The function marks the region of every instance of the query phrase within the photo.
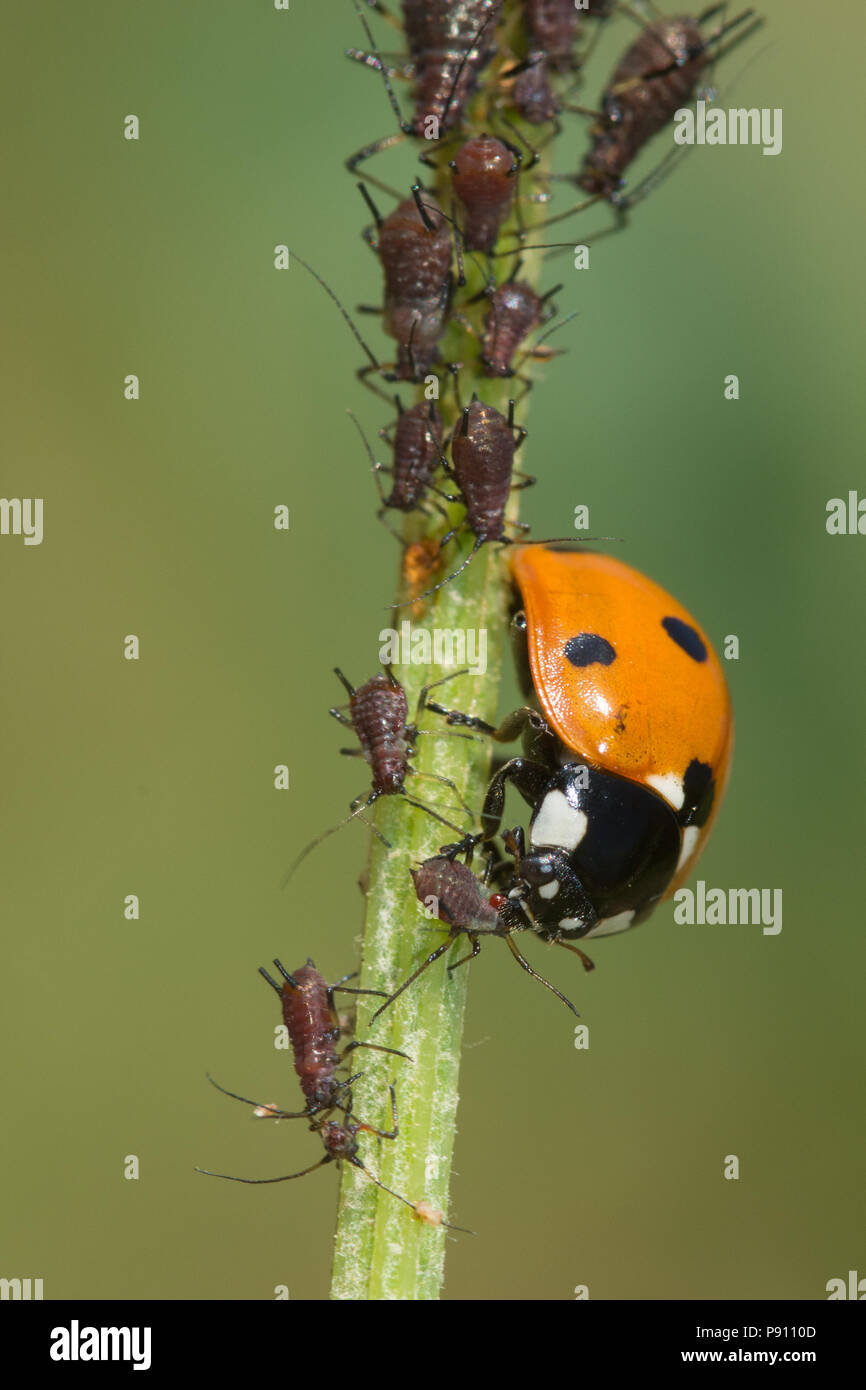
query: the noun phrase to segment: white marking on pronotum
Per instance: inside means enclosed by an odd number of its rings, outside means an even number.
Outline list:
[[[689,826],[684,829],[682,840],[682,847],[677,866],[677,872],[679,872],[692,855],[701,832],[701,827],[697,826]]]
[[[563,792],[557,790],[546,793],[532,826],[532,845],[554,847],[574,850],[586,833],[588,826],[587,815],[572,806]]]
[[[555,879],[548,883],[540,886],[538,890],[540,896],[545,899],[553,899],[559,891],[560,887],[559,880]]]
[[[635,915],[635,910],[628,910],[602,920],[598,923],[586,934],[590,937],[601,937],[618,933],[628,929],[632,925]]]
[[[667,774],[655,774],[647,776],[646,782],[662,795],[677,811],[682,808],[684,801],[684,789],[682,779],[672,772]]]

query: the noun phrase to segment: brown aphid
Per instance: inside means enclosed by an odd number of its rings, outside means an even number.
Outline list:
[[[438,855],[426,860],[412,873],[417,899],[450,929],[448,936],[392,994],[372,1016],[371,1023],[386,1009],[464,934],[472,943],[470,952],[448,967],[449,974],[459,966],[473,960],[480,954],[483,936],[502,938],[522,969],[549,989],[578,1016],[573,1004],[553,985],[537,973],[521,954],[511,934],[522,926],[505,913],[508,898],[500,892],[487,898],[482,885],[466,864],[460,863],[454,856],[470,844],[472,836],[465,841],[446,848]]]
[[[625,171],[651,138],[673,119],[675,112],[694,97],[699,78],[709,62],[706,42],[697,19],[685,16],[659,20],[647,26],[631,46],[615,69],[604,93],[601,106],[602,115],[591,131],[592,146],[576,181],[587,193],[612,198],[620,187]]]
[[[404,27],[415,74],[415,108],[411,124],[411,133],[422,137],[431,134],[431,119],[438,125],[437,134],[443,134],[461,123],[468,101],[476,89],[479,77],[496,52],[495,28],[501,13],[501,0],[403,0]]]
[[[407,513],[416,509],[426,498],[427,492],[442,455],[443,425],[435,400],[414,405],[400,413],[394,430],[391,492],[383,500],[383,507]]]
[[[576,9],[573,0],[523,0],[523,18],[527,44],[527,55],[518,72],[513,88],[512,99],[525,119],[532,124],[542,124],[555,119],[562,108],[551,82],[551,72],[566,73],[574,67],[574,45],[580,29],[581,12]]]
[[[495,932],[499,922],[498,913],[482,890],[480,882],[466,865],[443,854],[426,859],[418,868],[411,871],[417,898],[441,921],[462,931],[477,928]]]
[[[502,0],[403,0],[404,27],[408,43],[410,61],[402,75],[413,77],[415,106],[411,121],[404,120],[387,69],[366,19],[357,0],[354,3],[372,51],[365,53],[350,48],[349,56],[380,71],[400,131],[365,144],[345,161],[351,173],[372,156],[412,135],[432,141],[440,138],[463,122],[467,104],[477,87],[479,77],[496,53],[496,27],[502,14]],[[386,187],[370,175],[370,182]]]
[[[454,475],[466,508],[466,523],[476,538],[476,545],[502,539],[505,523],[505,512],[512,481],[516,443],[514,433],[513,417],[507,420],[496,408],[479,400],[464,408],[462,419],[452,438],[451,451]]]
[[[465,517],[440,539],[440,552],[451,539],[466,527],[475,537],[474,545],[458,568],[418,597],[425,598],[456,578],[473,559],[482,545],[491,542],[511,543],[505,533],[507,500],[512,487],[523,488],[535,482],[534,478],[524,475],[514,482],[514,461],[516,449],[526,435],[525,429],[514,426],[514,400],[509,401],[509,415],[507,419],[494,407],[474,398],[470,406],[465,407],[451,439],[452,474],[460,492],[447,500],[464,502]]]
[[[544,309],[544,300],[525,282],[507,281],[496,288],[491,298],[490,309],[484,324],[481,358],[485,376],[505,378],[513,375],[512,359],[523,340],[541,323]]]
[[[353,731],[359,746],[340,750],[345,756],[363,757],[371,770],[371,789],[353,800],[347,818],[311,841],[296,858],[283,882],[288,881],[304,858],[324,839],[367,810],[382,796],[402,796],[410,806],[422,810],[438,822],[460,832],[459,827],[424,802],[408,794],[405,784],[408,777],[414,776],[436,781],[456,795],[465,814],[472,820],[472,813],[453,781],[436,773],[418,773],[410,762],[416,751],[418,738],[426,732],[418,728],[417,719],[425,708],[429,690],[454,677],[449,676],[432,683],[420,692],[416,710],[416,722],[408,724],[408,704],[405,689],[387,665],[384,672],[376,675],[356,689],[337,667],[334,671],[349,695],[348,707],[330,709],[329,713],[340,723]],[[372,827],[376,835],[390,848],[376,828]]]
[[[540,125],[555,120],[561,109],[561,105],[553,89],[545,53],[541,50],[530,49],[525,61],[515,79],[512,91],[512,100],[524,119],[531,124]]]
[[[384,308],[384,329],[397,342],[398,358],[394,379],[419,381],[429,372],[436,354],[438,341],[444,330],[451,289],[451,233],[448,225],[431,196],[425,195],[423,201],[417,196],[403,201],[379,223],[377,250],[382,263],[385,283]]]
[[[325,1151],[319,1161],[298,1172],[269,1179],[250,1179],[199,1169],[204,1174],[247,1184],[260,1185],[293,1180],[334,1162],[347,1162],[362,1171],[369,1180],[404,1204],[418,1217],[418,1206],[427,1207],[427,1202],[415,1203],[388,1187],[374,1176],[359,1157],[358,1135],[366,1132],[380,1139],[395,1140],[399,1134],[394,1084],[389,1086],[392,1128],[385,1131],[353,1118],[351,1080],[337,1080],[334,1073],[351,1051],[363,1047],[408,1059],[404,1052],[372,1043],[351,1042],[339,1053],[335,1049],[340,1037],[340,1025],[333,998],[334,991],[382,996],[382,991],[350,988],[344,984],[356,971],[329,985],[310,961],[291,974],[278,959],[273,961],[284,981],[279,985],[263,967],[260,974],[280,997],[282,1012],[294,1054],[294,1063],[307,1103],[304,1110],[290,1113],[270,1104],[262,1104],[226,1090],[209,1078],[214,1086],[223,1093],[253,1107],[257,1117],[279,1119],[308,1118],[311,1122],[309,1128],[320,1135]],[[426,1218],[429,1224],[464,1231],[443,1221]],[[341,1122],[330,1118],[335,1110],[344,1110],[345,1118]]]
[[[462,145],[450,163],[455,194],[463,210],[462,233],[465,244],[470,250],[489,252],[494,248],[500,228],[511,210],[519,165],[511,150],[498,138],[482,135],[469,140]]]
[[[344,1100],[349,1084],[335,1075],[350,1053],[362,1047],[408,1059],[407,1055],[394,1049],[356,1040],[337,1050],[343,1031],[334,1000],[335,991],[356,995],[381,995],[382,992],[349,987],[345,982],[356,977],[357,972],[351,972],[330,985],[317,970],[311,958],[292,973],[277,958],[273,961],[283,979],[278,983],[262,966],[258,971],[279,996],[282,1015],[292,1050],[295,1068],[306,1103],[303,1110],[289,1113],[272,1104],[261,1104],[227,1091],[210,1078],[213,1085],[222,1092],[255,1107],[257,1117],[281,1119],[311,1118],[321,1113],[345,1108]]]

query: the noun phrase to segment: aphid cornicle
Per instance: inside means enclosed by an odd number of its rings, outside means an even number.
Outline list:
[[[513,200],[519,163],[512,151],[497,137],[477,136],[467,141],[459,148],[450,164],[454,191],[462,210],[461,233],[467,249],[489,252],[494,248],[500,228],[510,212]]]
[[[500,766],[490,781],[482,813],[482,832],[463,841],[462,849],[493,838],[500,830],[506,786],[512,783],[532,809],[527,841],[520,827],[506,835],[506,847],[514,857],[513,878],[499,916],[514,930],[527,926],[545,940],[559,943],[620,932],[645,920],[662,899],[670,896],[691,872],[709,833],[729,775],[734,724],[723,670],[706,634],[677,600],[644,575],[613,558],[581,550],[566,551],[538,544],[515,546],[509,556],[515,592],[513,625],[520,682],[533,703],[511,713],[496,730],[478,719],[428,703],[452,725],[473,728],[505,743],[523,738],[524,753]]]
[[[449,935],[386,1000],[372,1016],[371,1023],[386,1009],[464,934],[471,942],[471,951],[448,967],[449,974],[459,966],[473,960],[480,954],[483,937],[502,937],[521,968],[551,991],[576,1014],[573,1004],[545,978],[537,973],[519,951],[512,937],[513,928],[500,916],[498,905],[506,901],[501,895],[486,897],[479,881],[467,866],[459,862],[451,855],[440,854],[424,861],[412,874],[417,898],[421,903],[435,912],[436,917],[449,927]]]
[[[627,168],[653,136],[672,120],[676,111],[694,98],[699,78],[712,58],[709,46],[753,15],[749,9],[707,37],[701,30],[701,21],[720,8],[718,4],[698,18],[686,16],[658,20],[646,26],[615,68],[602,98],[601,117],[591,130],[592,145],[576,181],[585,192],[611,199],[617,194]]]
[[[337,667],[335,673],[349,695],[348,708],[332,708],[329,712],[337,721],[354,732],[358,740],[358,747],[340,750],[344,756],[364,757],[371,770],[371,790],[353,800],[348,818],[310,841],[296,858],[285,879],[290,878],[304,858],[325,838],[368,809],[382,796],[402,796],[410,806],[422,810],[438,822],[461,833],[459,827],[424,802],[410,796],[404,785],[409,776],[434,780],[455,794],[465,814],[471,819],[472,813],[454,782],[438,773],[418,773],[411,763],[419,738],[427,734],[435,738],[438,731],[424,731],[417,728],[417,720],[426,705],[428,691],[454,677],[448,676],[424,688],[420,693],[416,709],[416,723],[408,724],[408,705],[405,689],[387,666],[384,671],[355,689]]]

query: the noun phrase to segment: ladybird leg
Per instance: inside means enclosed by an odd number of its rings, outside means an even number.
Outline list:
[[[447,967],[447,971],[449,975],[459,966],[471,961],[475,959],[481,952],[481,939],[476,935],[473,940],[472,950],[466,955]]]
[[[552,983],[536,972],[522,955],[513,940],[512,935],[505,935],[504,939],[514,957],[524,970],[557,996],[572,1012],[575,1016],[580,1017],[579,1013],[569,999],[556,988]]]
[[[333,707],[328,710],[329,715],[345,726],[350,728],[354,728],[351,718],[345,714],[341,708]]]
[[[539,801],[550,778],[550,771],[544,764],[522,757],[515,757],[507,762],[494,774],[489,783],[481,815],[483,838],[489,841],[499,832],[504,808],[506,786],[510,781],[527,803],[534,807]]]
[[[435,949],[409,977],[398,988],[374,1014],[371,1019],[371,1025],[377,1017],[395,1001],[403,991],[411,985],[423,972],[447,951],[460,934],[460,929],[450,931],[445,942]]]
[[[560,939],[552,943],[568,949],[579,956],[584,968],[587,973],[595,969],[595,964],[581,949],[571,944]]]

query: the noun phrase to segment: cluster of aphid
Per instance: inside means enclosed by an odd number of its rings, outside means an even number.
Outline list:
[[[733,738],[730,706],[722,669],[705,633],[677,600],[628,565],[579,547],[543,542],[514,544],[505,519],[510,492],[533,481],[513,468],[525,431],[489,402],[460,400],[460,366],[442,357],[442,339],[480,297],[487,303],[477,350],[480,376],[493,380],[518,376],[532,337],[552,315],[553,290],[541,295],[522,278],[518,177],[538,161],[524,128],[551,139],[565,111],[591,116],[589,149],[572,181],[592,203],[609,203],[619,222],[657,180],[652,176],[627,193],[624,176],[649,141],[694,97],[711,63],[751,27],[751,10],[728,20],[721,4],[695,17],[647,17],[616,0],[403,0],[408,61],[392,67],[380,53],[359,0],[355,0],[369,46],[349,53],[382,75],[399,129],[366,145],[346,162],[352,172],[401,139],[423,139],[425,166],[450,170],[450,210],[419,182],[383,217],[367,186],[388,187],[372,175],[360,186],[375,223],[368,236],[384,271],[383,328],[396,342],[396,362],[381,365],[328,285],[307,265],[340,309],[368,358],[358,375],[389,401],[381,381],[420,384],[434,371],[454,383],[454,425],[447,431],[435,399],[397,405],[388,469],[371,458],[380,492],[380,519],[387,511],[444,518],[444,533],[406,547],[404,569],[415,604],[457,577],[483,544],[508,543],[513,596],[512,633],[526,703],[497,726],[431,701],[424,689],[411,723],[406,693],[390,667],[355,689],[338,670],[349,705],[330,711],[354,736],[372,775],[371,788],[352,803],[348,819],[361,816],[382,796],[398,796],[455,832],[458,838],[411,871],[419,901],[432,902],[448,936],[378,1008],[377,1017],[463,935],[471,947],[449,970],[478,955],[484,936],[502,937],[519,964],[577,1013],[571,1001],[530,966],[513,939],[522,930],[577,953],[587,970],[593,965],[575,941],[622,931],[646,918],[690,873],[706,839],[727,778]],[[358,1134],[397,1138],[395,1087],[390,1088],[393,1125],[387,1132],[360,1122],[352,1113],[354,1076],[338,1081],[337,1069],[355,1049],[393,1050],[357,1040],[336,1051],[344,1031],[332,998],[350,976],[329,987],[310,962],[291,974],[278,962],[282,983],[261,972],[278,993],[306,1104],[299,1113],[258,1105],[261,1116],[308,1119],[326,1149],[314,1167],[346,1160],[383,1187],[358,1156]],[[478,821],[451,780],[428,772],[455,794],[476,830],[468,832],[407,791],[425,710],[445,720],[441,734],[524,743],[491,777]],[[606,18],[621,11],[638,27],[593,113],[574,102],[585,57]],[[455,572],[424,589],[448,541],[467,530],[474,544]],[[532,809],[529,827],[500,832],[509,783]],[[411,79],[416,106],[404,121],[391,84],[395,74]],[[484,289],[472,299],[464,290],[466,258],[484,258]],[[446,1224],[428,1205],[391,1193],[427,1222]],[[476,95],[482,73],[496,62],[479,117]],[[396,23],[380,0],[366,0],[366,9]],[[458,503],[464,515],[452,526],[445,505]],[[485,865],[482,880],[470,868],[479,850]],[[384,471],[392,478],[387,496],[378,477]]]

